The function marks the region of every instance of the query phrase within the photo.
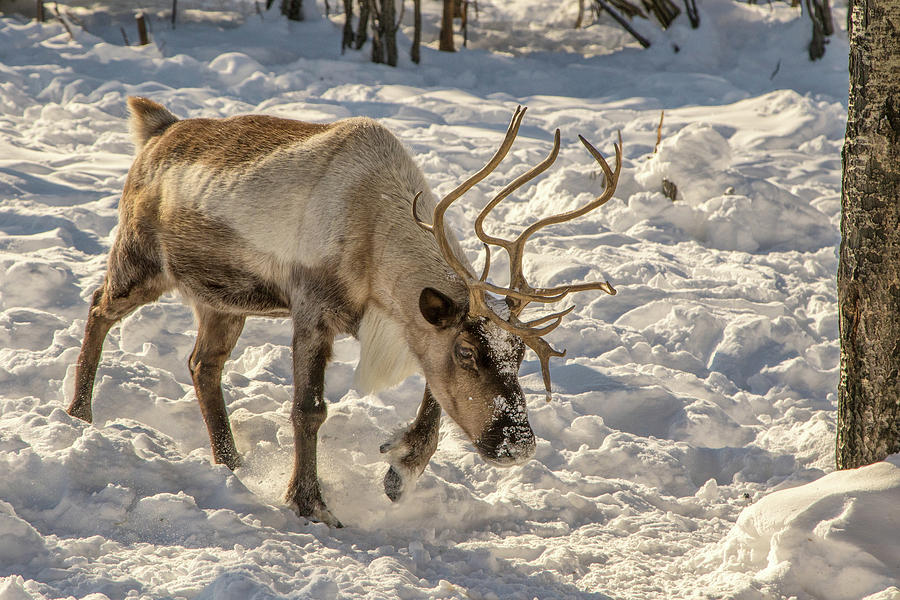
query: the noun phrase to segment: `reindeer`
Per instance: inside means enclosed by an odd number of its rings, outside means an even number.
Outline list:
[[[128,103],[136,155],[125,184],[119,208],[119,225],[102,285],[94,292],[76,367],[74,396],[67,413],[91,423],[92,389],[105,335],[121,318],[169,290],[177,289],[195,313],[199,334],[187,364],[209,435],[213,460],[235,470],[240,464],[221,389],[221,373],[248,316],[290,317],[293,327],[293,403],[291,418],[295,439],[295,462],[285,499],[300,516],[341,527],[323,501],[316,471],[317,432],[326,417],[324,373],[336,334],[353,334],[362,344],[355,386],[364,393],[391,387],[413,372],[423,372],[426,382],[423,401],[412,424],[381,447],[391,465],[384,478],[385,493],[395,502],[415,483],[436,449],[442,408],[460,426],[484,460],[499,467],[521,464],[534,454],[535,442],[517,374],[527,345],[538,355],[549,400],[549,357],[564,355],[542,340],[572,308],[525,322],[519,316],[529,302],[552,303],[577,290],[615,291],[608,282],[533,289],[524,278],[522,264],[525,241],[542,227],[576,218],[602,205],[613,195],[621,168],[621,135],[615,148],[617,164],[614,172],[595,148],[579,136],[605,173],[605,191],[585,207],[536,222],[511,241],[486,234],[483,220],[500,201],[553,164],[560,147],[559,129],[549,157],[504,188],[481,212],[474,225],[486,251],[483,273],[478,278],[443,219],[450,205],[495,169],[510,149],[526,111],[518,107],[500,147],[488,164],[437,203],[416,163],[389,130],[367,118],[351,118],[323,125],[258,115],[180,120],[162,106],[144,98],[130,97]],[[511,258],[509,288],[489,283],[490,244],[504,248]],[[420,217],[431,212],[430,225]]]

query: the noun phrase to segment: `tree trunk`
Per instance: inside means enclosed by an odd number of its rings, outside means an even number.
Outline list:
[[[821,12],[821,18],[823,23],[824,33],[827,36],[833,35],[834,31],[833,19],[830,4],[830,0],[820,0],[819,8]]]
[[[282,0],[281,7],[282,13],[290,20],[303,21],[302,0]]]
[[[806,5],[807,11],[812,23],[812,35],[808,50],[810,60],[816,60],[824,56],[826,43],[825,38],[833,33],[833,23],[831,15],[829,0],[806,0]]]
[[[145,45],[149,44],[149,38],[147,29],[146,20],[145,16],[143,12],[139,12],[136,16],[136,20],[139,37],[139,41],[140,45]]]
[[[398,58],[396,39],[396,33],[398,26],[396,22],[396,10],[394,0],[381,0],[381,15],[379,21],[381,25],[384,47],[384,56],[386,64],[390,66],[396,66]]]
[[[418,65],[420,61],[421,25],[421,0],[414,0],[414,35],[410,53],[411,60]]]
[[[370,17],[372,21],[372,47],[371,60],[375,63],[384,63],[383,22],[381,12],[376,0],[363,0],[369,4]]]
[[[457,5],[458,14],[457,15],[461,20],[461,24],[460,28],[463,35],[463,43],[464,47],[467,47],[468,35],[468,16],[469,0],[464,0]]]
[[[454,52],[455,50],[453,35],[453,20],[455,9],[455,0],[443,0],[443,9],[440,34],[439,47],[440,51]]]
[[[900,76],[900,41],[893,24],[900,23],[900,3],[895,0],[851,0],[850,55],[850,90],[847,129],[843,152],[842,235],[838,276],[841,352],[836,455],[837,468],[844,469],[870,464],[900,450]]]
[[[352,24],[353,13],[352,0],[343,0],[344,6],[345,21],[342,32],[342,39],[341,52],[344,53],[345,49],[350,48],[354,39],[354,34]]]
[[[354,42],[354,48],[357,50],[361,49],[367,40],[367,31],[369,22],[371,5],[370,4],[371,0],[360,0],[360,15]]]

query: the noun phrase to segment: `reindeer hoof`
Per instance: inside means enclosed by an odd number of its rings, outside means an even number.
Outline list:
[[[395,502],[399,500],[403,491],[403,481],[399,473],[391,466],[384,476],[384,489],[386,494],[391,501]]]
[[[294,510],[298,516],[303,518],[310,522],[320,522],[334,528],[343,528],[343,525],[321,501],[311,506],[304,507],[294,506]]]
[[[241,457],[236,450],[233,452],[228,452],[218,456],[214,456],[214,461],[219,464],[225,464],[232,472],[241,466],[243,462]]]
[[[343,525],[327,508],[323,507],[314,509],[309,515],[300,515],[302,516],[311,522],[320,522],[334,528],[343,528]]]
[[[71,416],[82,420],[88,423],[92,423],[92,410],[90,405],[74,401],[67,410],[67,413]]]
[[[323,523],[333,528],[344,528],[343,524],[327,509],[322,509],[322,511],[318,512],[311,517],[310,520]]]

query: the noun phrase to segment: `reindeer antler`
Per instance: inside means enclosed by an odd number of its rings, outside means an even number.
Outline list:
[[[602,194],[581,208],[542,219],[529,226],[513,240],[507,240],[486,234],[483,228],[484,219],[501,201],[523,185],[548,169],[559,155],[560,131],[556,129],[553,148],[547,158],[517,178],[498,193],[481,211],[474,224],[477,236],[484,244],[486,255],[484,268],[480,278],[476,279],[453,252],[443,225],[444,215],[451,204],[494,170],[507,154],[516,137],[526,110],[520,106],[515,110],[502,145],[484,167],[444,197],[434,209],[432,225],[428,225],[417,218],[416,207],[421,192],[413,198],[412,214],[418,225],[433,234],[444,257],[450,266],[465,283],[469,291],[469,314],[486,317],[503,329],[520,337],[539,357],[548,401],[551,393],[549,362],[551,356],[564,356],[566,352],[553,349],[542,337],[557,327],[565,316],[574,309],[574,305],[564,310],[527,322],[520,322],[518,317],[529,302],[554,303],[573,292],[597,289],[613,295],[617,292],[608,282],[596,282],[545,288],[535,288],[528,284],[523,273],[524,244],[537,231],[549,225],[564,222],[580,217],[606,203],[615,191],[622,165],[622,141],[620,132],[615,146],[616,168],[614,172],[600,153],[583,137],[579,135],[580,140],[600,165],[605,175],[605,188]],[[489,244],[501,247],[509,254],[510,282],[509,287],[497,286],[487,281],[490,265],[490,253]],[[509,320],[503,319],[488,306],[485,291],[504,296],[510,309]]]

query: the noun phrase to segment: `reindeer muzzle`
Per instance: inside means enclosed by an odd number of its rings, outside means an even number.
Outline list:
[[[485,461],[495,466],[506,467],[522,464],[528,461],[535,453],[535,436],[528,422],[516,422],[505,416],[494,421],[481,437],[474,444],[479,453]]]

